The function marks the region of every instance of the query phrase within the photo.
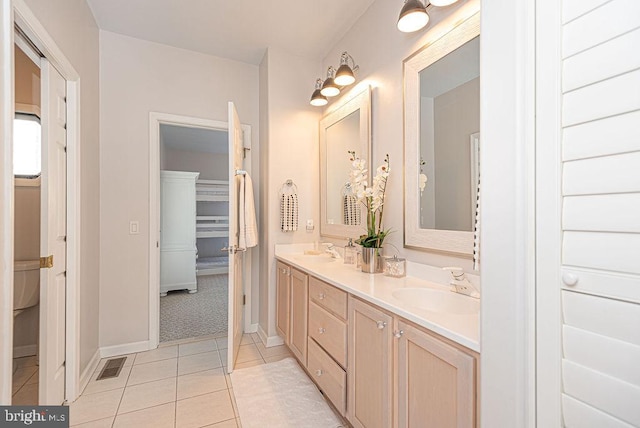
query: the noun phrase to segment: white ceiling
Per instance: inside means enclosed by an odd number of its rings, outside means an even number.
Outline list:
[[[331,48],[375,0],[129,0],[87,0],[99,27],[104,30],[181,48],[259,65],[267,47],[278,47],[290,53],[311,58],[322,59]]]
[[[210,153],[215,154],[228,154],[228,132],[209,129],[187,127],[161,124],[160,129],[161,141],[165,148],[176,150],[181,150]]]

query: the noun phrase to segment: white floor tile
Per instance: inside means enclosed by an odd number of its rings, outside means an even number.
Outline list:
[[[25,384],[27,385],[39,383],[39,370],[36,370],[34,374],[29,378]]]
[[[271,363],[279,361],[286,358],[293,357],[291,353],[287,353],[287,354],[278,355],[270,357],[264,357],[265,363]]]
[[[242,337],[241,341],[241,345],[247,345],[254,344],[254,342],[252,338],[247,334],[243,334]]]
[[[123,367],[118,376],[114,378],[105,379],[98,381],[96,380],[100,372],[95,372],[82,394],[85,395],[111,390],[123,388],[126,386],[132,366],[126,366],[128,367]]]
[[[15,362],[17,367],[20,368],[37,366],[38,364],[38,357],[36,356],[29,356],[25,357],[15,358],[14,361]]]
[[[227,390],[227,385],[224,372],[221,367],[216,369],[199,372],[178,377],[177,388],[177,399],[180,400],[221,390]]]
[[[212,352],[209,352],[180,357],[178,358],[178,375],[180,376],[201,371],[209,370],[221,367],[222,365],[219,354],[216,350]]]
[[[81,396],[75,402],[70,405],[70,424],[73,425],[107,418],[115,415],[119,404],[123,394],[123,389],[116,390]]]
[[[262,360],[262,357],[255,344],[245,345],[240,346],[238,354],[236,361],[236,364],[255,360]]]
[[[153,350],[142,352],[135,355],[134,365],[142,364],[164,360],[173,358],[177,358],[178,354],[178,345],[173,345],[175,346],[160,347]]]
[[[226,421],[225,421],[211,425],[208,425],[204,428],[237,428],[238,426],[236,422],[236,419],[231,419]]]
[[[36,371],[38,371],[38,367],[34,366],[18,368],[13,375],[12,382],[12,392],[15,393],[31,378]]]
[[[226,367],[228,363],[228,354],[227,349],[223,349],[219,351],[221,360],[223,367]]]
[[[217,344],[215,339],[208,339],[206,340],[198,341],[179,345],[179,356],[184,356],[207,352],[215,351],[218,349]]]
[[[221,338],[217,338],[216,341],[217,345],[219,350],[228,348],[228,339],[227,337],[223,337]]]
[[[282,355],[287,355],[290,353],[288,347],[285,345],[274,346],[270,347],[266,347],[261,343],[255,345],[262,356],[264,358]]]
[[[227,390],[224,390],[187,399],[178,401],[176,411],[176,428],[195,428],[229,420],[235,418],[235,416],[230,398]]]
[[[258,360],[254,360],[237,363],[235,364],[235,368],[236,370],[255,366],[263,364],[265,364],[265,361],[261,358]]]
[[[128,413],[118,414],[115,419],[113,426],[113,428],[139,428],[143,427],[164,428],[174,428],[175,422],[175,403],[171,402],[163,405],[148,408]]]
[[[258,334],[256,333],[250,333],[250,335],[252,339],[255,344],[262,343],[262,342]]]
[[[120,406],[118,409],[118,414],[126,413],[175,401],[176,397],[176,377],[127,387],[124,392]]]
[[[108,418],[102,419],[81,424],[75,425],[71,425],[71,427],[76,428],[111,428],[114,420],[114,417],[110,417]]]
[[[138,365],[134,365],[131,371],[127,385],[135,385],[167,378],[171,378],[177,376],[177,358],[164,360]]]

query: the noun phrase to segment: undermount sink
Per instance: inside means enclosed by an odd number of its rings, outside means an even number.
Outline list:
[[[393,297],[408,305],[421,309],[433,312],[455,314],[462,315],[479,313],[480,303],[478,299],[473,298],[445,290],[441,290],[425,288],[404,288],[392,292]]]
[[[302,255],[294,257],[299,260],[299,261],[316,263],[321,264],[335,262],[337,259],[330,257],[332,256],[326,255]]]

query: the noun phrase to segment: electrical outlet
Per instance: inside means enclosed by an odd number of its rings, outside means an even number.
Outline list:
[[[306,230],[310,231],[313,230],[314,230],[314,223],[313,219],[308,219],[306,222]]]

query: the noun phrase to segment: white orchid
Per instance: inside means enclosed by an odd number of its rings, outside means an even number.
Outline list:
[[[377,168],[376,173],[371,186],[368,186],[367,177],[366,161],[357,157],[355,152],[350,151],[352,166],[349,176],[349,183],[351,188],[359,201],[363,203],[367,210],[367,234],[360,237],[356,242],[364,247],[380,247],[384,239],[389,232],[382,229],[382,220],[385,198],[386,186],[390,171],[389,166],[389,155],[387,154],[382,165]],[[379,211],[379,216],[376,223],[376,216]]]

